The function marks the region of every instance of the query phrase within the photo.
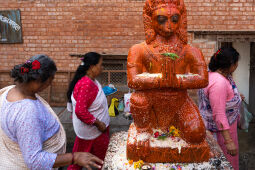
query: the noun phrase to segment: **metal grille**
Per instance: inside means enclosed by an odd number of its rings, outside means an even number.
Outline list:
[[[231,42],[221,42],[220,46],[221,44],[221,47],[232,47],[233,45],[233,43]]]
[[[124,93],[128,92],[127,80],[126,67],[126,59],[108,59],[110,60],[105,59],[103,64],[104,66],[104,70],[101,74],[97,79],[102,85],[103,86],[110,84],[114,84],[114,85],[118,90],[119,91],[115,93],[107,98],[110,105],[110,100],[114,97],[118,98],[122,98]],[[66,106],[66,94],[68,87],[69,84],[73,77],[76,71],[58,70],[56,74],[55,78],[52,84],[52,85],[39,94],[49,102],[51,106]],[[0,88],[4,87],[9,84],[13,84],[11,78],[10,80],[9,73],[11,71],[1,71],[0,69]]]
[[[104,73],[100,73],[102,74],[98,77],[97,78],[98,81],[104,86],[108,84],[109,84],[108,81],[108,72],[102,72]]]
[[[103,63],[104,69],[105,70],[123,70],[124,69],[123,64],[117,64],[119,63],[114,64],[110,63],[105,63],[104,65]]]
[[[109,84],[113,84],[116,86],[126,86],[127,84],[126,69],[125,64],[126,66],[126,60],[120,61],[122,60],[104,60],[103,67],[104,65],[104,70],[102,74],[97,78],[100,83],[104,86]]]
[[[126,72],[111,72],[110,75],[110,83],[118,85],[126,85],[127,83],[127,79]]]

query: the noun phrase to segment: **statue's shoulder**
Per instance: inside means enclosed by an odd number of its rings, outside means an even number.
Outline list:
[[[189,51],[200,52],[201,50],[200,49],[189,44],[188,44],[184,45],[184,47],[185,51]]]
[[[130,51],[138,51],[136,52],[140,51],[139,52],[145,51],[144,50],[146,46],[146,43],[144,42],[141,43],[133,45],[130,49]]]
[[[200,49],[196,47],[192,46],[188,44],[187,43],[184,47],[184,52],[186,57],[187,56],[198,57],[202,55],[202,53]]]
[[[187,44],[184,48],[185,49],[184,52],[185,59],[189,62],[193,61],[197,62],[201,63],[199,62],[204,62],[204,57],[202,52],[199,48],[195,47],[192,46]]]

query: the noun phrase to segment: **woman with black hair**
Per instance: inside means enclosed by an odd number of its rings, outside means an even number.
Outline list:
[[[240,113],[241,98],[234,81],[232,78],[232,74],[236,69],[238,65],[239,53],[232,47],[228,48],[220,48],[211,58],[209,65],[209,85],[205,88],[199,90],[199,109],[204,121],[207,130],[211,131],[222,149],[225,155],[228,160],[232,165],[235,170],[239,169],[238,141],[237,130],[237,123]]]
[[[101,55],[97,53],[93,52],[89,52],[82,57],[82,61],[81,65],[79,65],[74,77],[70,84],[68,89],[67,96],[69,103],[69,107],[72,102],[72,107],[68,109],[72,112],[72,117],[74,130],[77,136],[74,143],[73,152],[89,152],[104,160],[106,152],[108,147],[109,141],[109,125],[110,119],[108,111],[108,106],[106,97],[99,82],[95,78],[99,76],[103,69],[102,63],[103,59]],[[81,169],[81,167],[77,165],[72,165],[68,167],[68,170]]]
[[[0,90],[0,156],[1,160],[0,167],[1,170],[11,169],[17,169],[21,170],[30,169],[39,169],[44,170],[75,164],[91,169],[90,166],[100,168],[103,161],[91,154],[83,152],[69,153],[65,154],[66,148],[66,135],[64,129],[57,116],[45,100],[44,100],[36,93],[40,92],[49,86],[54,78],[57,69],[54,61],[45,55],[38,55],[31,58],[23,64],[17,65],[11,70],[11,77],[13,78],[16,85],[10,86]]]

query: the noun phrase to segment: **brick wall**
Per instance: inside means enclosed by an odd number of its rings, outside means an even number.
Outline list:
[[[57,63],[58,68],[63,69],[68,68],[72,70],[76,67],[77,61],[69,57],[69,53],[83,53],[89,51],[96,51],[109,54],[126,54],[131,45],[140,42],[144,40],[144,36],[142,20],[142,10],[145,0],[53,0],[0,0],[0,10],[17,9],[21,9],[21,14],[24,44],[1,44],[0,57],[1,63],[0,70],[10,69],[14,64],[22,62],[28,57],[37,53],[45,53],[54,58]],[[255,21],[254,0],[228,0],[224,1],[212,0],[185,0],[188,13],[188,30],[210,30],[214,31],[219,30],[255,30]]]
[[[0,10],[20,9],[24,42],[21,44],[0,44],[0,70],[10,70],[15,64],[22,63],[31,56],[38,53],[43,53],[48,55],[56,61],[59,70],[74,70],[81,61],[70,57],[69,54],[74,53],[84,53],[90,51],[95,51],[108,54],[127,54],[128,50],[131,46],[144,40],[144,35],[142,17],[142,11],[145,0],[35,0],[0,0]],[[254,4],[253,0],[228,0],[224,1],[212,0],[185,0],[188,13],[188,31],[201,31],[205,30],[214,31],[241,31],[255,31],[255,17]],[[207,61],[214,51],[216,47],[216,43],[212,41],[200,39],[196,40],[191,32],[190,36],[190,43],[202,49]],[[7,78],[7,74],[0,74],[0,87],[11,82]],[[57,76],[56,85],[64,84],[63,76]]]
[[[188,26],[189,30],[215,30],[219,31],[248,30],[250,31],[255,29],[255,7],[254,9],[255,4],[255,0],[185,0],[188,13]]]
[[[144,39],[143,27],[141,18],[144,1],[137,1],[119,0],[117,4],[115,0],[103,0],[105,1],[97,0],[40,0],[42,1],[25,0],[9,1],[1,0],[0,10],[17,9],[21,9],[21,15],[24,44],[1,44],[0,57],[1,63],[0,70],[5,69],[10,69],[14,64],[22,62],[27,58],[37,53],[45,53],[54,58],[59,69],[75,69],[79,61],[69,57],[69,53],[82,53],[90,51],[96,51],[101,53],[114,54],[126,54],[132,44],[138,43]]]

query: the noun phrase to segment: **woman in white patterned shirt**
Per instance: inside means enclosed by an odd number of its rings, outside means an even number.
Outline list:
[[[90,166],[100,168],[100,166],[104,162],[92,154],[83,152],[69,153],[65,153],[66,141],[66,136],[63,127],[55,113],[50,107],[37,93],[47,88],[51,83],[57,70],[54,61],[45,55],[38,55],[33,57],[23,64],[17,65],[11,70],[11,77],[14,79],[16,86],[10,86],[0,90],[0,156],[1,158],[0,169],[40,169],[44,170],[75,164],[91,169]]]

